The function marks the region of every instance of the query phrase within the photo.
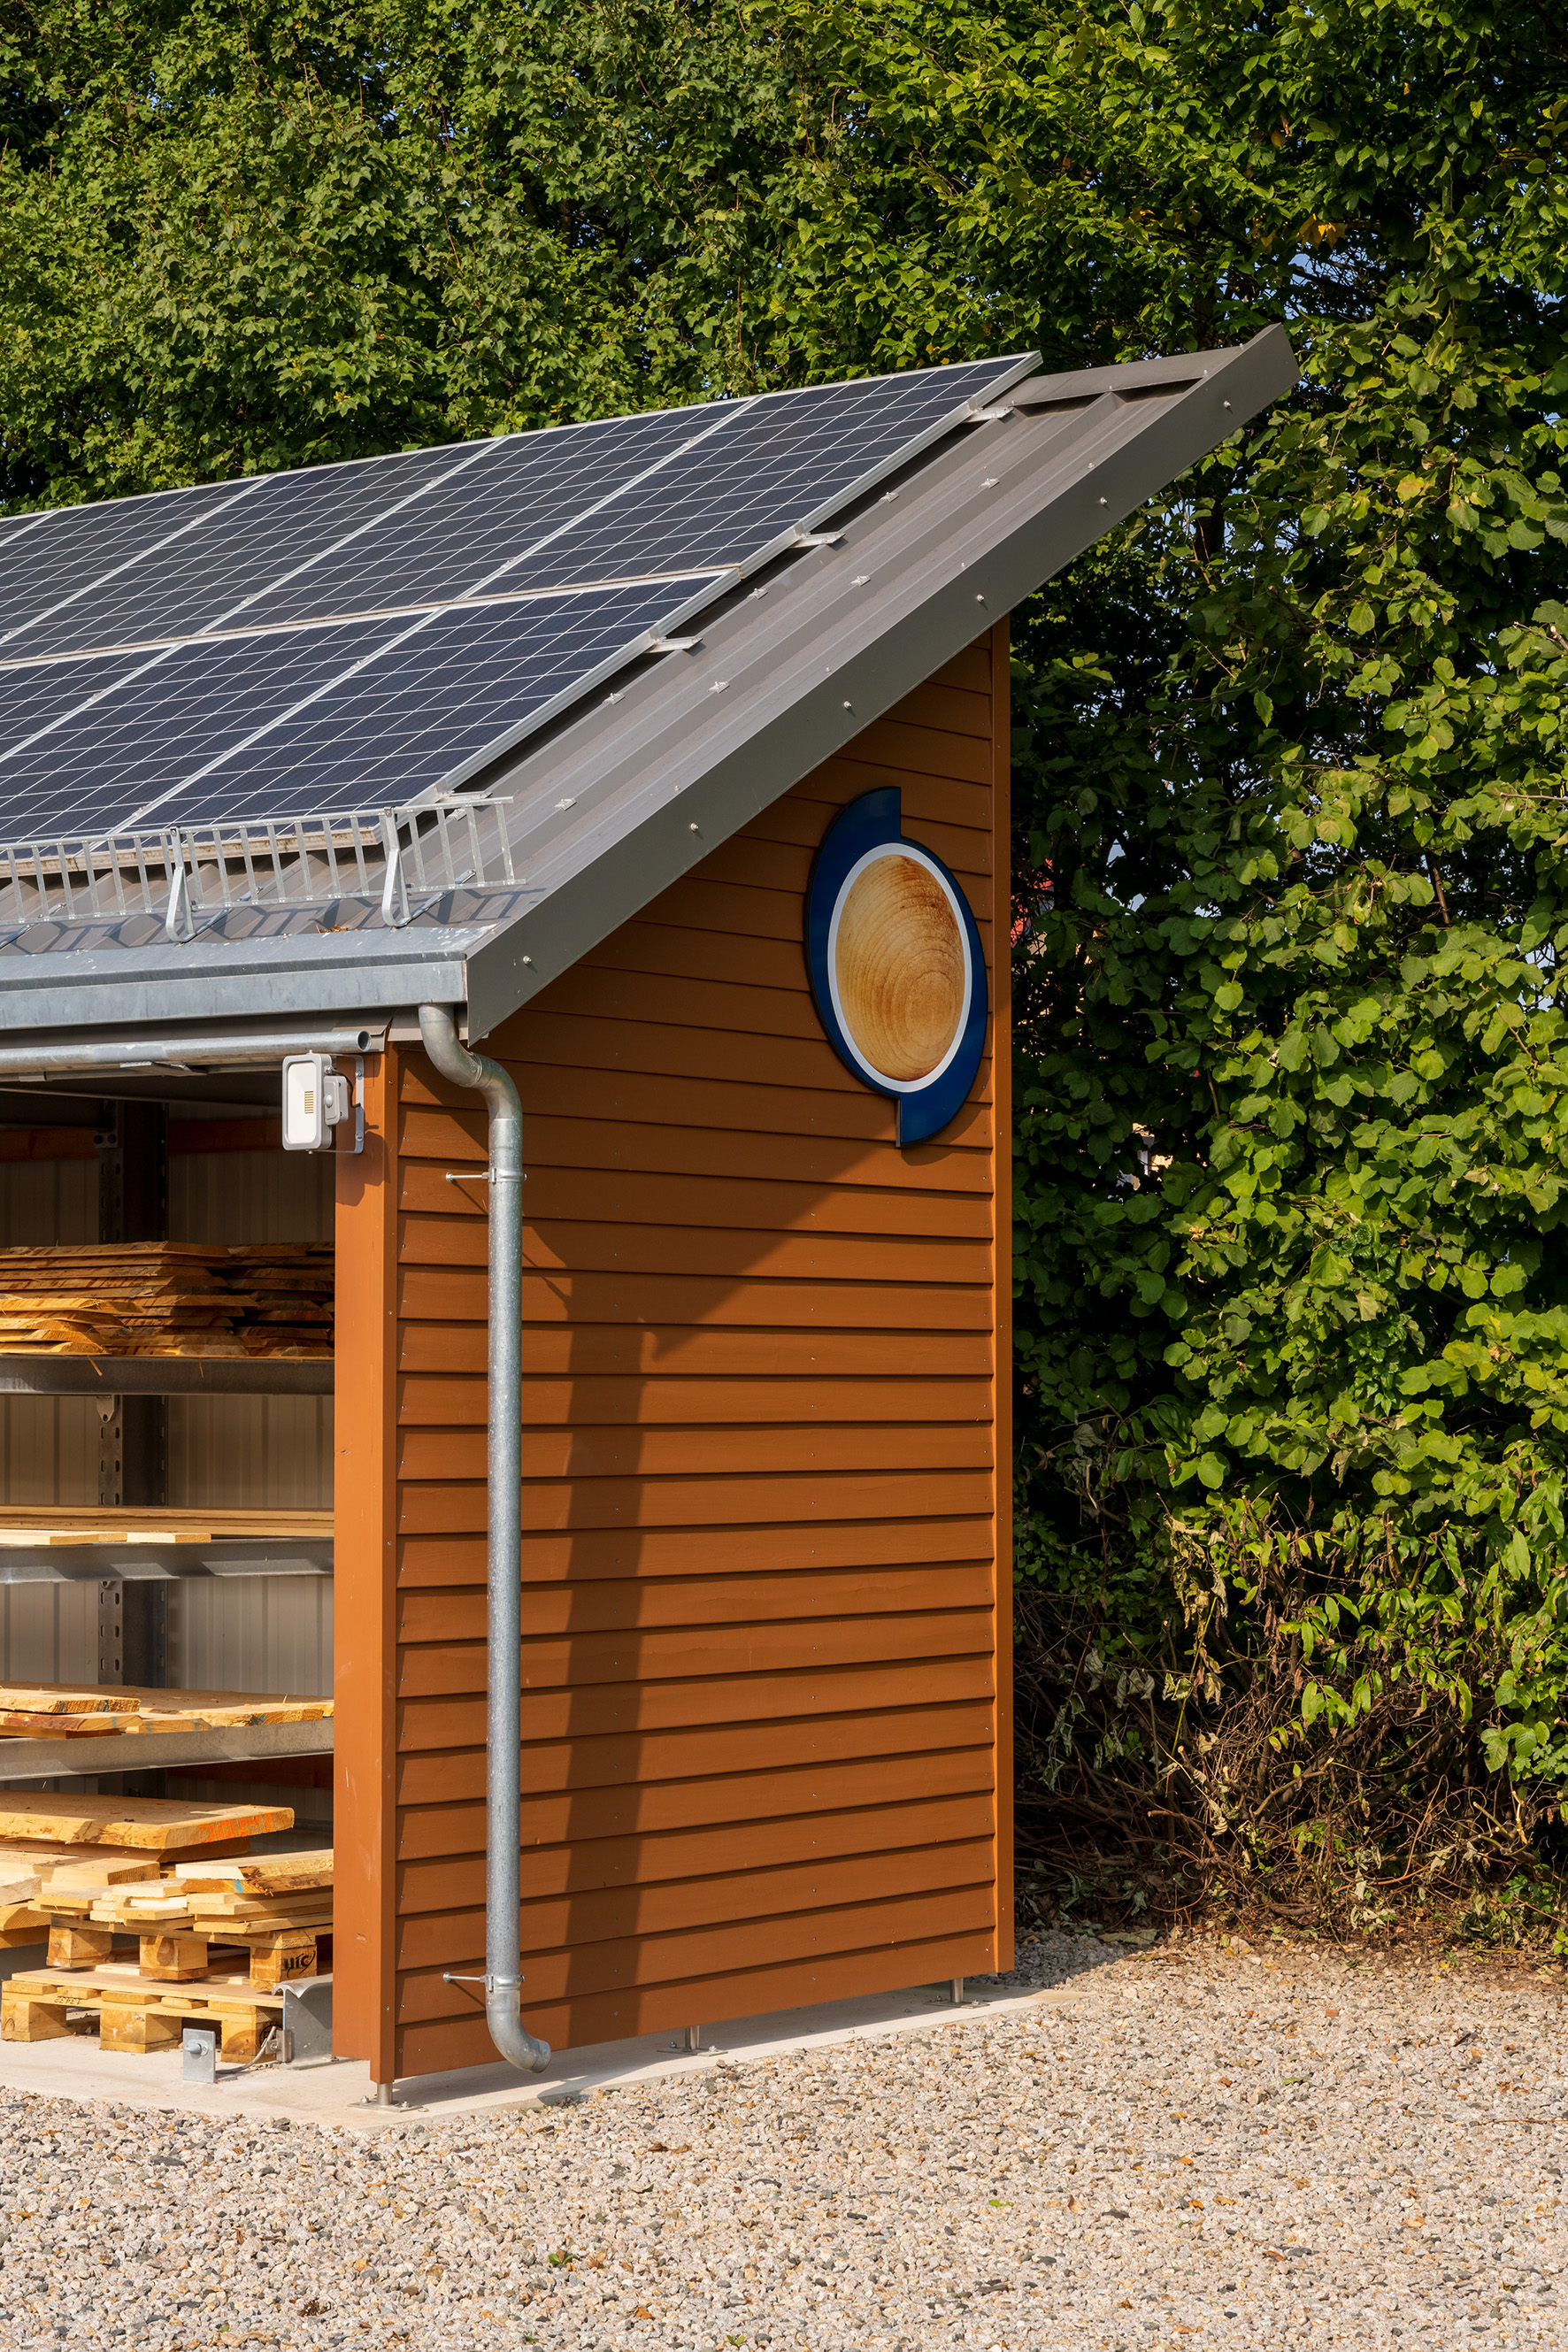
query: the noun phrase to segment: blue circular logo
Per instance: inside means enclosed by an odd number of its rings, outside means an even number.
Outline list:
[[[810,980],[820,1019],[840,1058],[866,1086],[897,1101],[897,1141],[902,1147],[932,1137],[952,1118],[969,1095],[984,1050],[987,1012],[986,976],[979,935],[963,893],[945,864],[901,834],[901,793],[890,787],[864,794],[840,813],[820,844],[807,891],[805,942]]]

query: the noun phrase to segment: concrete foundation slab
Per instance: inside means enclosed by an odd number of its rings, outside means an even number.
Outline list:
[[[948,1984],[701,2026],[701,2047],[692,2052],[685,2029],[559,2053],[541,2076],[523,2076],[501,2063],[420,2078],[396,2086],[394,2105],[374,2105],[367,2066],[354,2061],[289,2069],[268,2063],[247,2070],[221,2067],[211,2087],[184,2081],[180,2050],[133,2055],[101,2053],[93,2038],[0,2045],[0,2089],[88,2103],[248,2116],[361,2131],[405,2130],[457,2117],[545,2104],[566,2104],[611,2086],[757,2062],[778,2053],[856,2040],[942,2032],[960,2023],[1038,2007],[1067,2007],[1081,1996],[1074,1988],[1042,1989],[1008,1978],[967,1979],[963,2005],[955,2008]]]

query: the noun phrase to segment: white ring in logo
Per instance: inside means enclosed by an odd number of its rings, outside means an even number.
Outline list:
[[[952,879],[933,858],[914,843],[902,838],[879,844],[864,853],[846,873],[835,898],[826,945],[826,977],[834,1013],[843,1042],[859,1067],[878,1087],[900,1095],[925,1094],[951,1065],[963,1044],[973,995],[973,971],[965,909],[958,903]],[[963,960],[962,999],[945,1052],[931,1068],[910,1079],[895,1079],[875,1066],[860,1049],[839,994],[837,950],[841,918],[856,882],[874,865],[887,859],[905,860],[920,866],[936,883],[952,915]]]

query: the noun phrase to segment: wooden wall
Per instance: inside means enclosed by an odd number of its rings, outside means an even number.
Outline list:
[[[988,956],[1006,915],[1006,640],[1002,629],[970,650],[628,923],[487,1043],[520,1085],[525,1129],[523,1803],[525,2020],[558,2047],[1004,1968],[1011,1959],[1007,1738],[996,1664],[1010,1657],[1008,1488],[1006,1111],[987,1063],[959,1120],[933,1142],[900,1153],[889,1105],[851,1078],[824,1038],[807,989],[800,932],[811,856],[837,807],[874,785],[901,785],[906,832],[947,859],[970,896]],[[338,2045],[384,2081],[490,2059],[479,2007],[441,1972],[483,1967],[485,1188],[446,1176],[483,1167],[483,1112],[411,1052],[381,1057],[365,1160],[339,1162]]]

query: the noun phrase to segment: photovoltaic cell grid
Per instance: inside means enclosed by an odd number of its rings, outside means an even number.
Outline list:
[[[1018,360],[998,361],[577,426],[83,509],[0,528],[0,837],[16,844],[56,834],[281,816],[407,800],[460,773],[634,655],[708,573],[732,579],[1020,372]],[[478,593],[530,600],[432,613],[430,607]]]
[[[53,811],[69,806],[71,834],[195,821],[225,823],[307,814],[335,807],[398,804],[416,796],[620,654],[626,644],[670,612],[673,591],[665,585],[599,597],[564,594],[418,618],[390,642],[384,624],[349,623],[175,649],[98,707],[45,736],[9,767],[16,839],[55,831]],[[236,713],[243,713],[255,740],[236,741]]]
[[[483,583],[510,593],[537,584],[527,553],[570,524],[593,504],[621,490],[648,467],[668,459],[710,421],[708,411],[681,411],[490,443],[479,461],[448,477],[387,523],[257,600],[246,617],[268,623],[456,599],[479,591]]]
[[[395,461],[396,474],[385,461],[263,477],[228,491],[228,499],[193,527],[170,536],[99,583],[88,582],[34,622],[15,628],[0,647],[0,661],[14,661],[90,649],[107,650],[188,635],[247,617],[249,602],[280,578],[317,561],[324,546],[378,524],[390,508],[450,471],[456,454],[448,450]]]

